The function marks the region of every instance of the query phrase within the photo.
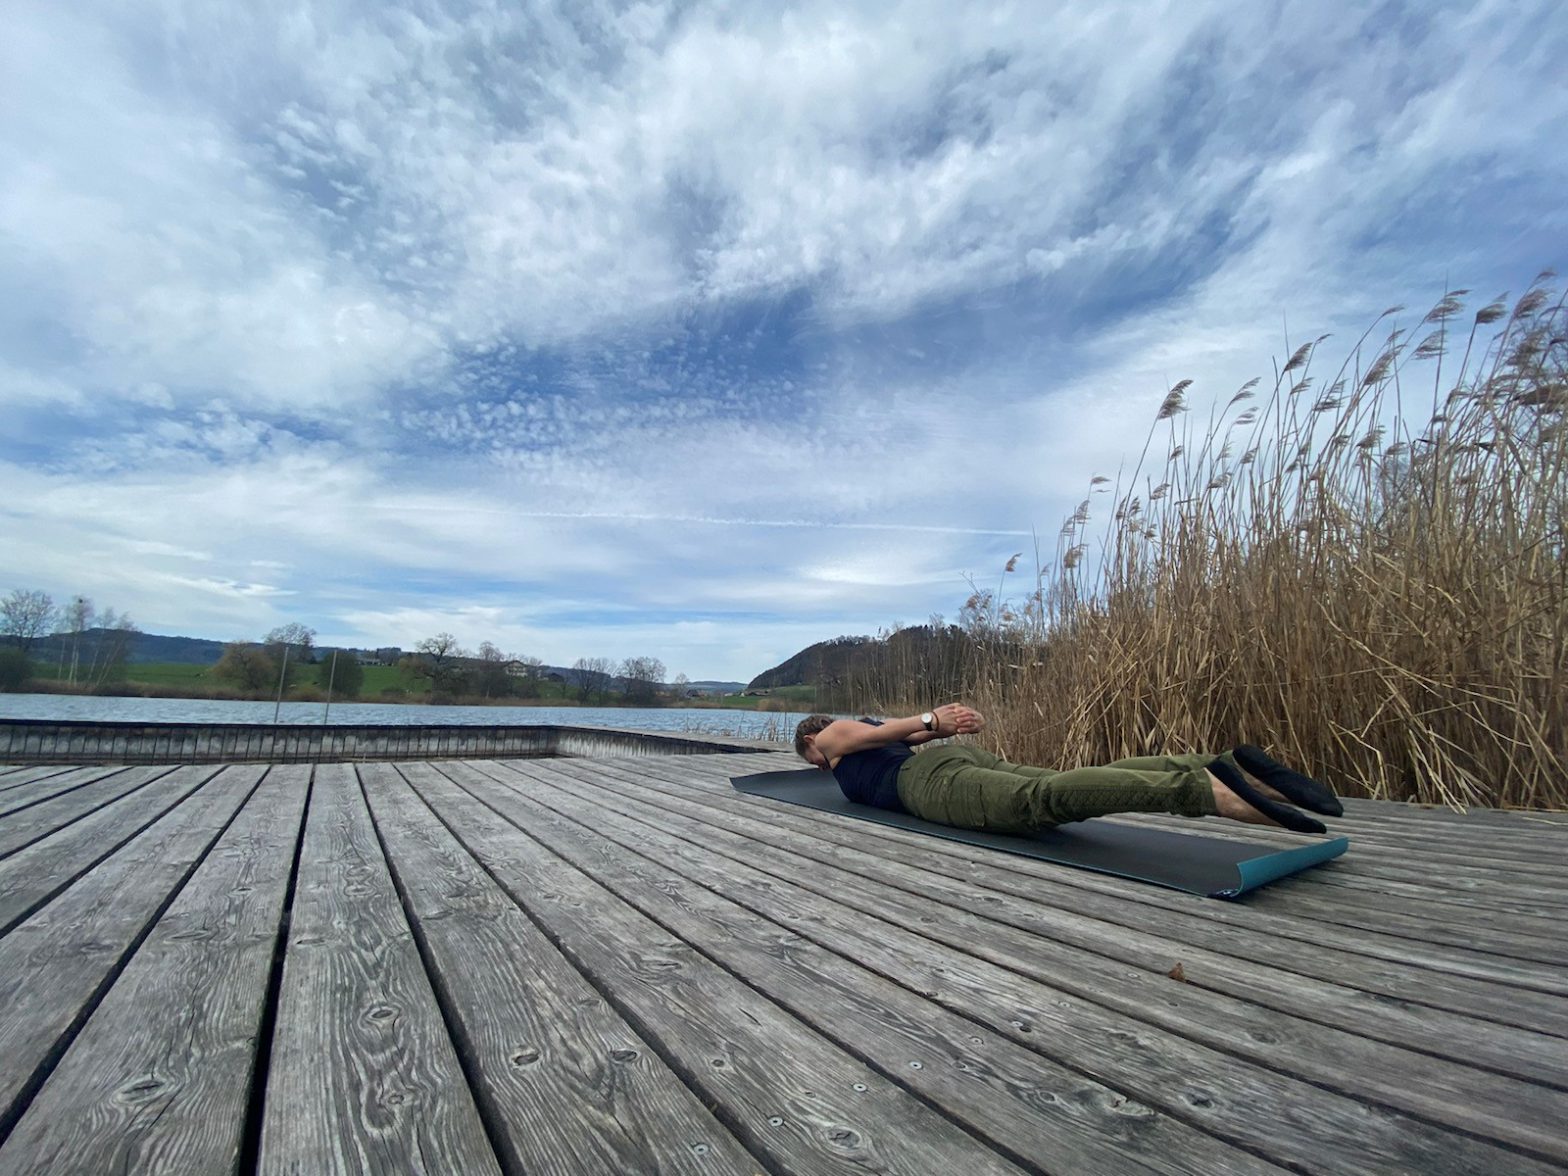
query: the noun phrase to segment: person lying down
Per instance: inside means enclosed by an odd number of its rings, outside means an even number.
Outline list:
[[[1000,833],[1025,834],[1084,819],[1120,813],[1167,813],[1192,817],[1214,815],[1246,823],[1276,826],[1302,833],[1327,833],[1326,827],[1295,806],[1334,818],[1344,814],[1340,801],[1328,787],[1273,760],[1259,748],[1244,743],[1225,753],[1138,757],[1063,771],[1012,763],[968,744],[949,744],[915,756],[914,747],[934,740],[982,732],[986,719],[973,708],[955,702],[915,716],[882,721],[809,715],[796,728],[795,751],[811,765],[832,773],[847,799],[956,827]]]

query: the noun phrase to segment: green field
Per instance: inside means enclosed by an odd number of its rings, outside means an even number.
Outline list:
[[[209,678],[211,666],[177,663],[134,663],[126,666],[124,681],[162,685],[197,685],[216,684],[216,680]],[[59,673],[57,665],[36,664],[36,676],[41,680],[64,681],[65,675]]]
[[[767,711],[771,710],[812,711],[816,706],[816,687],[808,685],[773,687],[769,694],[762,697],[733,694],[713,697],[713,703],[728,708]]]

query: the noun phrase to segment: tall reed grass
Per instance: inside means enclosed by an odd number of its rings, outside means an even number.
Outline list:
[[[1568,316],[1546,273],[1509,309],[1501,298],[1468,313],[1462,289],[1444,295],[1412,335],[1396,325],[1402,308],[1387,310],[1336,369],[1324,370],[1322,337],[1295,348],[1268,386],[1250,381],[1196,428],[1188,411],[1189,379],[1169,389],[1132,471],[1093,479],[1088,496],[1063,526],[1054,557],[1037,563],[1032,590],[1010,598],[1004,588],[975,594],[966,609],[976,650],[966,691],[990,715],[993,745],[1016,759],[1063,767],[1161,751],[1221,749],[1246,739],[1315,771],[1346,793],[1459,805],[1568,807],[1568,434]]]

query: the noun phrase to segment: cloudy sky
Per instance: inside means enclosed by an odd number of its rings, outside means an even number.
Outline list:
[[[1567,18],[1558,2],[1176,3],[595,3],[152,0],[8,0],[0,49],[0,589],[36,588],[129,611],[145,630],[234,640],[300,620],[329,643],[409,645],[440,630],[565,665],[582,656],[658,656],[673,677],[747,679],[815,640],[957,613],[974,579],[990,585],[1014,551],[1048,548],[1094,474],[1114,474],[1173,382],[1190,377],[1201,406],[1325,330],[1347,346],[1391,302],[1422,312],[1454,285],[1490,299],[1568,261]]]

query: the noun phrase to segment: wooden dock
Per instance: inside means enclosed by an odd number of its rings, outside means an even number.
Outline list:
[[[1229,904],[737,795],[728,775],[795,765],[792,755],[773,752],[683,757],[378,763],[0,767],[0,1173],[37,1173],[895,1173],[976,1176],[989,1173],[1483,1173],[1494,1176],[1568,1171],[1568,818],[1559,815],[1465,814],[1359,801],[1337,827],[1353,839],[1348,856]],[[1276,836],[1205,820],[1203,833]]]

